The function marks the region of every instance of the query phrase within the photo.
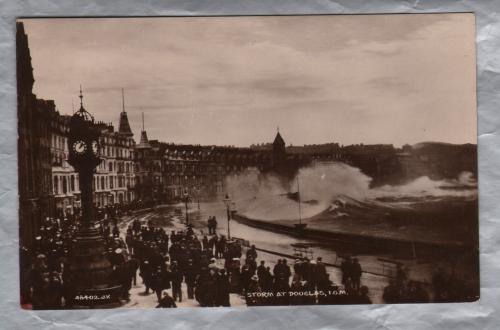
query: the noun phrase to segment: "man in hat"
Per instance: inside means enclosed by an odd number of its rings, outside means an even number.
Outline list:
[[[149,294],[149,291],[151,283],[152,268],[148,260],[144,260],[141,264],[140,267],[140,271],[139,275],[140,275],[145,285],[145,294]]]
[[[225,269],[221,269],[217,275],[216,282],[216,305],[219,306],[229,307],[230,305],[230,291],[229,287],[230,285],[228,276]]]
[[[172,264],[171,274],[172,284],[172,288],[173,298],[176,302],[178,298],[180,303],[181,301],[182,303],[182,292],[181,287],[183,279],[183,276],[176,261],[173,261]]]
[[[246,293],[251,279],[253,275],[248,265],[249,264],[246,264],[242,266],[241,273],[241,278],[242,288],[244,289],[245,295]]]
[[[216,234],[217,225],[217,221],[215,216],[213,216],[212,219],[212,233],[215,234]]]
[[[213,223],[212,218],[210,215],[207,220],[207,222],[208,234],[211,235],[213,234]]]
[[[188,300],[189,299],[194,299],[194,290],[196,282],[196,277],[198,276],[198,272],[197,269],[193,263],[193,259],[189,259],[186,267],[184,277],[185,275],[185,280],[187,287]]]
[[[260,264],[257,268],[257,274],[259,281],[260,286],[263,287],[263,283],[265,276],[266,270],[265,261],[263,260],[261,260]]]
[[[250,259],[256,260],[258,255],[256,249],[255,245],[252,245],[250,249],[246,251],[246,258],[248,259],[252,258]]]

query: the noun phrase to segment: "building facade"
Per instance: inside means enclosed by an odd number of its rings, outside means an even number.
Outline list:
[[[17,23],[16,46],[17,58],[16,69],[17,73],[18,131],[18,173],[20,232],[20,245],[29,249],[38,233],[41,221],[49,215],[49,194],[51,187],[50,125],[50,114],[45,111],[44,102],[36,98],[32,91],[35,80],[34,79],[28,40],[22,23]]]
[[[51,214],[60,217],[64,217],[75,212],[75,207],[80,206],[80,195],[78,175],[67,161],[69,153],[68,144],[68,137],[70,116],[61,115],[56,110],[53,101],[50,101],[50,106],[45,109],[51,113],[51,161],[52,165],[51,172],[52,179],[51,192]]]
[[[237,175],[249,170],[256,171],[264,174],[268,172],[286,172],[295,173],[301,165],[308,161],[307,157],[287,153],[284,140],[278,131],[273,144],[268,148],[246,148],[227,146],[212,146],[188,145],[158,142],[157,140],[148,140],[146,131],[142,129],[140,142],[136,147],[136,154],[135,174],[137,179],[136,186],[136,195],[140,201],[148,203],[166,203],[182,201],[188,198],[192,201],[201,200],[207,200],[221,198],[225,193],[225,181],[228,176]]]
[[[119,204],[128,204],[135,199],[134,187],[135,183],[134,166],[134,156],[135,142],[132,135],[114,131],[114,126],[100,122],[95,124],[101,130],[101,147],[100,152],[102,161],[96,169],[93,185],[94,191],[94,203],[97,207]],[[53,109],[51,123],[51,152],[52,176],[51,195],[53,214],[64,217],[68,214],[73,214],[75,209],[80,207],[80,195],[78,175],[67,161],[69,152],[68,148],[69,116],[61,115]]]

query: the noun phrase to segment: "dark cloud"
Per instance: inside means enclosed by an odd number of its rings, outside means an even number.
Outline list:
[[[25,20],[34,67],[35,91],[39,97],[54,99],[62,113],[71,113],[72,103],[77,101],[79,85],[83,84],[85,107],[101,120],[117,122],[122,107],[121,88],[125,88],[125,103],[134,131],[140,128],[140,112],[145,111],[149,135],[160,140],[197,143],[245,145],[269,139],[278,125],[294,144],[319,143],[333,139],[342,143],[411,143],[423,140],[435,140],[459,143],[476,141],[474,20],[472,14],[427,14],[423,15],[347,15],[325,16],[149,18],[55,19]],[[425,134],[415,127],[426,127]],[[449,131],[448,125],[458,128]]]

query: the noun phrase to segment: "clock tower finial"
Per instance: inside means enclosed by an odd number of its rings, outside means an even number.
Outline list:
[[[82,91],[82,87],[80,84],[80,92],[79,96],[81,105],[81,108],[83,108],[83,96]]]

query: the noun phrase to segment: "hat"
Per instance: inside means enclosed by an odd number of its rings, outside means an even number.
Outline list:
[[[313,260],[309,263],[314,264],[316,264],[316,262],[317,261]]]

